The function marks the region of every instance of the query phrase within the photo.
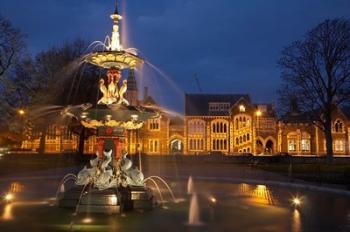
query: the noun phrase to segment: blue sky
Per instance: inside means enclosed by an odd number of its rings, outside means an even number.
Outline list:
[[[350,0],[344,0],[214,0],[120,0],[120,10],[124,18],[123,29],[124,47],[137,47],[144,57],[150,62],[167,74],[171,81],[167,81],[147,66],[143,68],[143,75],[139,79],[139,86],[148,85],[160,103],[179,112],[183,111],[183,93],[199,93],[193,77],[196,73],[204,93],[249,93],[254,102],[276,102],[276,91],[280,83],[280,70],[275,66],[282,48],[299,39],[310,29],[327,18],[350,17]],[[111,22],[109,15],[114,9],[114,0],[0,0],[0,14],[11,20],[13,24],[27,34],[28,50],[34,54],[53,45],[58,45],[81,36],[89,41],[102,40],[111,32]]]

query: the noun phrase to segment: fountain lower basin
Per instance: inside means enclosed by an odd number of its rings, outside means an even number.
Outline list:
[[[76,213],[97,213],[112,214],[121,213],[135,209],[138,210],[151,210],[155,204],[152,192],[149,188],[145,187],[131,186],[126,187],[128,188],[111,188],[103,190],[93,189],[87,187],[86,190],[81,186],[77,186],[72,188],[61,194],[58,198],[58,203],[59,207],[63,208],[76,209]]]

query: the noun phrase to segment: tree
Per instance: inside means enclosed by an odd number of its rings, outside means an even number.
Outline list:
[[[24,36],[19,29],[14,28],[10,21],[0,16],[0,116],[1,114],[0,126],[1,130],[10,133],[10,128],[19,128],[9,125],[9,120],[15,116],[17,108],[26,98],[25,93],[22,89],[24,79],[16,78],[16,71],[21,65],[26,63],[27,56],[25,48]]]
[[[281,76],[283,81],[282,86],[279,92],[281,103],[285,105],[289,102],[294,101],[298,102],[298,108],[301,112],[306,113],[314,123],[322,129],[325,135],[327,147],[327,157],[331,162],[333,155],[332,121],[334,113],[336,109],[345,104],[350,102],[350,21],[343,19],[335,19],[333,20],[326,20],[311,30],[305,35],[304,39],[293,43],[282,51],[282,55],[278,62],[279,66],[282,70]]]
[[[31,97],[31,105],[37,106],[33,113],[39,115],[33,115],[36,119],[34,123],[41,132],[39,152],[44,154],[45,150],[45,138],[47,131],[47,127],[52,124],[62,124],[67,125],[69,120],[63,120],[62,116],[59,112],[67,105],[75,105],[90,102],[95,102],[97,98],[97,89],[99,70],[94,66],[87,64],[82,64],[82,58],[87,47],[87,42],[77,38],[76,40],[69,42],[60,47],[53,47],[38,54],[35,59],[35,64],[34,79],[35,85],[32,92],[34,93]],[[71,127],[74,133],[79,134],[79,154],[83,154],[84,140],[92,134],[81,128],[81,125],[73,122]],[[47,112],[39,109],[47,107]],[[52,109],[54,106],[55,110]]]
[[[18,29],[14,28],[10,21],[0,16],[0,78],[2,78],[4,74],[10,70],[19,60],[20,55],[25,46],[24,39],[24,35]]]

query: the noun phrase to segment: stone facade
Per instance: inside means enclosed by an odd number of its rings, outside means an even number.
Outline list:
[[[128,131],[126,138],[126,148],[130,154],[143,153],[151,155],[184,154],[210,154],[217,153],[229,155],[245,154],[250,153],[255,155],[266,154],[314,155],[319,156],[325,155],[326,150],[325,139],[322,129],[306,119],[305,115],[294,112],[288,113],[278,119],[273,104],[255,104],[251,102],[249,95],[245,94],[241,95],[233,94],[222,95],[208,94],[186,94],[185,99],[185,117],[178,117],[164,113],[151,96],[147,95],[147,88],[142,101],[136,99],[138,94],[133,74],[130,74],[128,80],[132,93],[128,94],[128,101],[157,109],[159,109],[161,117],[157,119],[151,119],[145,122],[144,126],[138,130]],[[333,116],[333,146],[335,155],[350,155],[350,123],[348,114],[343,110],[338,109]],[[51,125],[48,129],[46,137],[46,152],[53,153],[76,150],[78,145],[78,137],[70,132],[68,128]],[[38,149],[40,134],[34,132],[32,138],[23,142],[22,148]],[[92,153],[96,152],[96,136],[91,136],[85,143],[85,153]]]

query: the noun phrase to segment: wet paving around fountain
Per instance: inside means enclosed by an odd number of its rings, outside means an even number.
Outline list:
[[[194,177],[193,184],[194,190],[197,194],[198,204],[190,210],[192,195],[187,194],[187,180],[167,179],[179,202],[173,203],[170,195],[165,188],[161,186],[162,198],[167,201],[160,206],[151,211],[139,211],[127,212],[121,215],[108,215],[88,214],[72,215],[74,210],[60,209],[55,204],[54,198],[59,180],[51,179],[47,175],[47,178],[31,180],[5,181],[0,181],[0,188],[2,193],[10,191],[14,192],[14,199],[11,203],[2,202],[0,209],[0,231],[278,231],[350,231],[349,213],[350,209],[350,199],[345,196],[321,192],[315,192],[286,188],[257,185],[231,183],[219,181],[204,181]],[[295,208],[291,203],[291,199],[298,195],[302,200],[300,207]],[[196,219],[195,224],[201,225],[189,225],[190,213]],[[160,199],[160,195],[155,191],[156,198]]]

